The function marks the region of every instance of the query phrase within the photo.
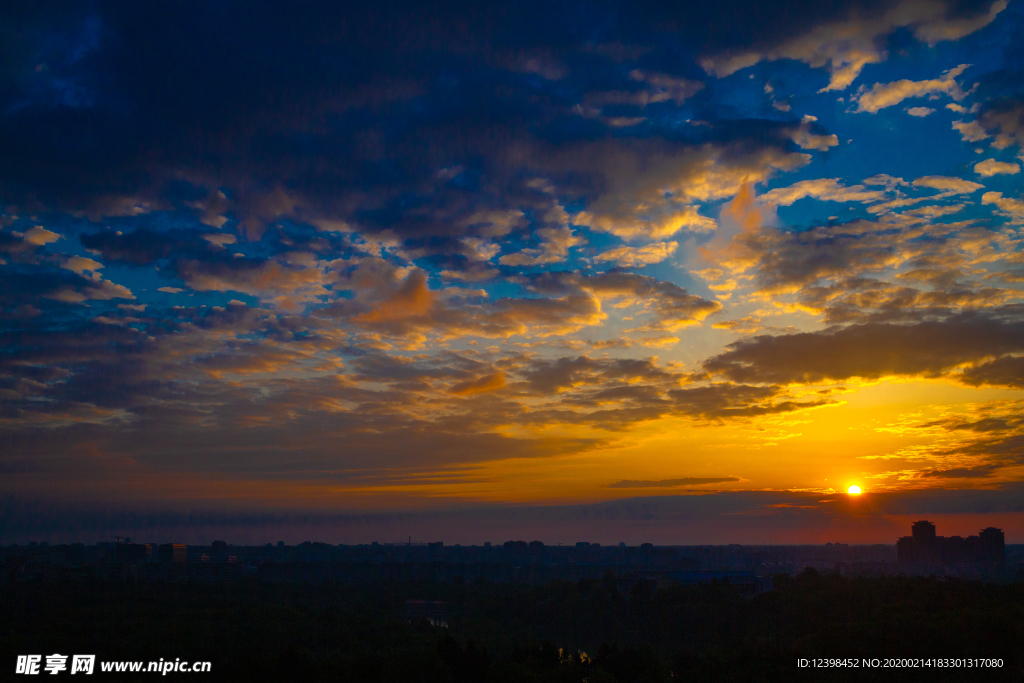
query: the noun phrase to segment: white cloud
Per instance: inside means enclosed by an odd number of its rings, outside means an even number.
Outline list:
[[[932,219],[958,212],[964,208],[965,204],[958,204],[954,205],[930,205],[907,211],[906,214],[915,216],[919,216]]]
[[[646,98],[643,104],[654,103],[671,100],[677,104],[681,104],[705,87],[702,82],[680,78],[665,74],[636,69],[630,72],[630,77],[634,80],[646,83],[651,88],[645,92]]]
[[[1017,174],[1020,170],[1020,165],[1013,163],[1000,162],[993,159],[989,159],[978,163],[974,166],[974,172],[984,177],[990,177],[999,174]]]
[[[25,232],[23,239],[27,243],[39,246],[54,242],[62,238],[60,234],[46,229],[41,226],[36,226]]]
[[[104,267],[103,264],[89,258],[75,256],[68,259],[62,266],[62,268],[81,274],[86,271],[96,271]]]
[[[913,185],[922,187],[926,187],[956,194],[968,194],[984,188],[983,185],[970,181],[955,177],[937,176],[927,176],[913,180]]]
[[[684,229],[700,233],[713,231],[718,227],[714,220],[698,213],[697,207],[689,205],[679,207],[674,211],[667,211],[653,219],[649,220],[629,215],[597,215],[586,211],[578,213],[573,219],[574,224],[589,227],[595,230],[607,232],[625,239],[633,239],[641,237],[662,238],[670,236]]]
[[[525,249],[520,252],[504,255],[498,260],[502,265],[519,266],[538,265],[562,262],[567,257],[569,248],[587,243],[585,239],[574,234],[570,227],[559,227],[557,228],[546,228],[536,231],[541,239],[541,243],[537,249]]]
[[[476,212],[461,222],[462,227],[472,227],[479,234],[489,237],[497,237],[507,234],[524,223],[524,213],[519,210],[482,210]],[[536,189],[543,190],[542,181],[538,181]]]
[[[982,204],[989,205],[995,204],[1004,216],[1012,218],[1014,223],[1024,223],[1024,201],[1007,197],[1003,197],[1001,192],[986,192],[982,197]]]
[[[210,234],[203,235],[203,239],[220,248],[225,248],[224,245],[230,244],[234,244],[238,241],[234,235],[223,233],[216,233]]]
[[[500,271],[492,268],[483,270],[459,272],[459,271],[443,270],[439,273],[441,277],[448,279],[469,282],[478,282],[490,280],[499,275]]]
[[[862,181],[864,184],[874,186],[885,186],[887,190],[891,191],[899,186],[905,186],[910,184],[900,178],[894,177],[887,174],[878,174]]]
[[[822,135],[814,133],[810,130],[810,125],[814,119],[809,119],[805,118],[793,134],[792,139],[795,143],[803,149],[810,149],[818,151],[826,151],[831,147],[839,145],[837,135],[833,134],[829,135]],[[788,111],[788,107],[782,111]]]
[[[496,255],[500,250],[500,246],[482,239],[473,237],[464,237],[459,241],[468,249],[462,253],[471,259],[481,261],[488,261]]]
[[[976,142],[984,139],[990,137],[983,127],[975,121],[967,122],[957,121],[952,123],[952,128],[960,132],[964,142]]]
[[[871,89],[864,92],[857,99],[857,112],[877,113],[880,109],[893,106],[909,98],[937,94],[945,94],[958,101],[963,99],[966,95],[954,79],[971,65],[963,64],[946,72],[938,79],[919,81],[912,81],[905,79],[888,83],[876,83]],[[912,114],[916,116],[923,116],[928,114]],[[927,108],[920,107],[914,109],[923,110]]]
[[[947,3],[934,0],[904,0],[894,4],[883,14],[872,17],[859,16],[852,11],[847,19],[820,24],[810,31],[777,47],[762,51],[728,53],[710,56],[701,60],[701,66],[708,72],[722,78],[764,60],[792,59],[804,62],[814,68],[827,67],[831,75],[829,84],[820,91],[845,90],[858,76],[865,65],[883,61],[887,55],[884,50],[885,38],[899,28],[910,28],[918,39],[932,45],[944,40],[956,40],[991,23],[997,14],[1006,8],[1007,0],[998,0],[991,4],[987,13],[964,19],[947,19],[950,8]]]
[[[862,185],[847,187],[839,183],[839,179],[820,178],[802,181],[788,187],[774,189],[758,198],[761,202],[778,206],[788,206],[801,199],[808,197],[827,201],[846,202],[868,202],[879,201],[885,198],[884,192],[875,190],[868,190]]]
[[[637,248],[624,246],[609,250],[596,256],[595,261],[614,261],[621,267],[638,267],[661,262],[676,252],[678,245],[677,241],[656,243]]]
[[[925,107],[913,107],[906,110],[909,115],[917,117],[926,117],[937,110],[931,108]]]

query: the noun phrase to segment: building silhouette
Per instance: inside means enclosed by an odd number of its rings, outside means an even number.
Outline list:
[[[965,538],[958,536],[947,537],[937,536],[935,525],[925,519],[912,524],[912,535],[900,538],[897,543],[897,551],[898,563],[906,568],[922,570],[936,570],[940,568],[972,568],[989,571],[1001,570],[1005,565],[1005,538],[1002,530],[992,527],[979,531],[979,535]]]
[[[187,562],[187,553],[188,547],[184,544],[175,544],[169,543],[160,545],[158,552],[158,558],[161,563],[183,563]]]

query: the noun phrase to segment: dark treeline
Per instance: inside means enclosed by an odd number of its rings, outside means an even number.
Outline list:
[[[152,585],[10,583],[3,588],[0,622],[4,667],[11,671],[17,654],[96,654],[99,660],[210,660],[212,674],[178,674],[204,680],[238,680],[473,683],[526,681],[625,683],[682,681],[899,680],[1021,680],[1024,645],[1024,582],[1000,585],[969,581],[895,577],[849,579],[808,570],[796,577],[776,576],[775,590],[745,599],[729,584],[652,590],[647,582],[639,582],[628,595],[620,595],[613,577],[533,586],[479,582],[386,582],[362,585],[275,585],[253,582],[223,585],[156,584]],[[994,671],[929,668],[912,671],[797,669],[797,658],[1003,658],[1004,668]],[[442,601],[447,628],[410,614],[406,600]],[[132,680],[131,674],[116,674],[117,680]]]

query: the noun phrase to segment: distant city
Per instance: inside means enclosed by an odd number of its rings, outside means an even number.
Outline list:
[[[613,576],[622,592],[627,592],[638,582],[647,581],[654,588],[675,584],[689,585],[725,582],[736,586],[741,593],[752,594],[772,589],[772,577],[781,574],[794,575],[806,569],[848,576],[925,575],[1001,581],[1024,580],[1024,545],[1005,545],[1003,531],[992,527],[966,538],[936,536],[936,525],[924,520],[914,523],[911,536],[900,538],[895,545],[748,545],[656,546],[648,542],[635,546],[580,542],[569,546],[520,541],[468,546],[446,545],[442,542],[344,545],[310,542],[289,546],[282,542],[260,546],[235,546],[221,540],[205,545],[139,543],[119,537],[93,545],[33,543],[0,547],[0,578],[7,582],[56,582],[102,580],[133,583],[186,582],[205,583],[250,580],[279,583],[358,583],[381,580],[478,581],[542,584],[557,580],[578,581]]]

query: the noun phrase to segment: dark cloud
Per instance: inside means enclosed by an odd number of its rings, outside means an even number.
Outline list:
[[[639,93],[620,104],[644,108],[678,105],[702,90],[704,74],[697,65],[668,70],[678,59],[646,48],[635,53],[633,70],[622,71],[600,46],[634,44],[633,36],[667,35],[709,53],[725,49],[740,37],[765,39],[765,19],[773,26],[772,39],[795,37],[820,22],[847,16],[847,10],[806,3],[804,10],[781,13],[768,3],[739,3],[732,7],[623,7],[500,3],[483,7],[458,1],[427,9],[414,3],[392,2],[370,6],[318,4],[298,14],[278,3],[125,7],[105,4],[42,11],[26,8],[7,10],[5,114],[0,123],[0,138],[6,151],[0,170],[0,194],[6,202],[34,209],[47,207],[92,216],[127,216],[175,207],[212,226],[235,220],[243,233],[259,237],[267,223],[286,217],[322,222],[351,222],[365,229],[396,229],[414,240],[450,235],[453,226],[500,202],[528,207],[542,200],[521,182],[523,174],[549,175],[571,192],[604,194],[612,218],[621,206],[648,198],[666,178],[679,184],[709,154],[742,175],[757,166],[786,166],[791,124],[727,122],[712,134],[718,151],[701,151],[677,135],[641,136],[625,142],[605,125],[581,118],[572,108],[595,92]],[[960,5],[943,13],[952,17],[977,13]],[[638,185],[623,175],[632,168],[645,171]],[[887,3],[867,3],[875,14]]]
[[[923,470],[919,475],[926,478],[932,477],[942,479],[964,479],[983,478],[991,476],[998,468],[998,466],[992,465],[983,465],[981,466],[968,468],[964,467],[944,469]]]
[[[594,359],[584,356],[573,358],[564,357],[552,360],[538,360],[530,364],[530,368],[523,373],[530,391],[540,394],[552,394],[583,385],[599,385],[609,381],[643,381],[663,383],[677,382],[684,378],[681,374],[667,372],[656,365],[653,359]]]
[[[1017,356],[1006,356],[986,363],[979,364],[964,371],[960,378],[965,383],[974,386],[1005,386],[1017,388],[1024,388],[1024,358]]]
[[[202,238],[202,233],[191,230],[173,230],[165,232],[156,232],[142,227],[125,234],[119,231],[108,230],[95,233],[85,233],[80,236],[80,241],[85,248],[99,254],[105,261],[140,266],[150,265],[159,261],[173,258],[199,258],[217,255],[214,245]]]
[[[692,486],[740,481],[739,477],[685,477],[685,478],[658,480],[623,480],[608,485],[608,488],[623,488],[627,489],[644,488],[668,488],[684,486]]]
[[[984,133],[986,137],[991,137],[993,146],[999,149],[1014,146],[1019,148],[1024,147],[1024,96],[1000,98],[986,104],[976,118],[976,123]]]
[[[876,379],[888,375],[938,377],[965,363],[976,363],[989,357],[1020,353],[1024,348],[1024,323],[1014,320],[1006,320],[975,313],[965,313],[940,321],[929,321],[906,325],[873,323],[860,324],[817,332],[775,336],[759,336],[731,344],[726,351],[704,362],[704,368],[711,373],[724,375],[737,382],[796,383],[816,383],[846,380],[852,378]],[[966,381],[979,384],[988,380],[973,377],[969,369],[963,376]],[[1013,382],[1012,377],[1003,377],[997,381],[1004,386]]]

